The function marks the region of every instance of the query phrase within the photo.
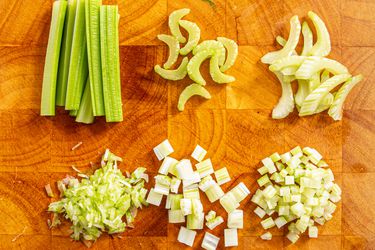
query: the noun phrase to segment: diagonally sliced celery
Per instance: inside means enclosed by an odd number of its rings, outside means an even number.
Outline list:
[[[327,28],[324,23],[317,14],[309,10],[308,15],[309,17],[312,21],[315,27],[317,35],[317,41],[312,48],[309,53],[309,55],[318,56],[326,56],[330,53],[331,49],[331,45],[329,32],[328,32]]]
[[[56,1],[53,3],[52,16],[50,30],[47,49],[45,62],[43,80],[43,84],[41,98],[41,112],[40,110],[42,116],[54,116],[55,114],[56,83],[57,79],[59,58],[65,17],[67,5],[67,1]]]
[[[92,97],[93,112],[95,116],[101,116],[105,115],[105,111],[103,95],[102,71],[101,66],[100,36],[100,10],[101,0],[86,0],[85,16],[86,18],[86,35],[87,43],[88,59],[90,79],[91,99]]]
[[[221,71],[224,72],[233,66],[235,62],[238,55],[238,46],[236,42],[230,39],[223,37],[218,37],[217,40],[221,43],[223,44],[227,51],[227,58],[224,64],[220,68]]]
[[[297,79],[310,79],[315,73],[319,72],[324,69],[335,75],[342,74],[347,74],[348,70],[345,66],[340,63],[336,61],[331,59],[314,56],[311,56],[306,58],[306,59],[302,64],[298,71],[297,70],[296,75],[295,75]]]
[[[305,99],[308,95],[310,91],[309,90],[309,82],[306,80],[298,80],[298,87],[297,91],[295,95],[295,101],[296,105],[300,107]]]
[[[226,51],[224,45],[220,42],[213,40],[208,40],[204,41],[198,45],[193,49],[193,55],[195,55],[200,52],[206,50],[208,50],[212,52],[212,53],[216,53],[216,52],[220,53],[220,57],[219,64],[221,66],[225,63]]]
[[[72,44],[70,60],[69,75],[67,85],[65,108],[67,110],[78,110],[80,106],[80,102],[87,79],[88,73],[88,68],[87,49],[86,45],[85,22],[85,0],[77,0],[77,4],[74,28]]]
[[[187,74],[187,67],[189,62],[188,57],[184,57],[180,65],[177,69],[173,70],[168,70],[164,69],[159,65],[155,65],[154,69],[156,73],[160,75],[163,78],[169,80],[173,80],[175,81],[183,79]]]
[[[56,106],[64,106],[65,104],[66,93],[68,77],[69,73],[69,67],[70,59],[73,34],[76,12],[77,0],[69,0],[68,3],[66,13],[65,22],[62,41],[59,65],[57,82],[56,91]]]
[[[186,42],[186,38],[182,35],[180,30],[179,27],[179,21],[185,16],[190,13],[190,9],[184,8],[185,9],[181,9],[174,11],[170,14],[168,22],[170,30],[172,34],[180,43],[184,43]]]
[[[210,65],[210,74],[212,78],[215,82],[220,84],[225,83],[229,83],[235,81],[235,79],[234,77],[223,73],[220,69],[219,64],[220,56],[221,55],[217,54],[212,57],[211,56]]]
[[[335,120],[340,120],[342,119],[343,107],[345,100],[352,88],[363,79],[363,75],[357,75],[348,80],[346,83],[344,83],[338,91],[332,104],[328,112],[329,115]]]
[[[313,34],[307,22],[303,22],[302,27],[302,32],[304,40],[303,49],[301,53],[302,56],[307,56],[311,50],[313,46]]]
[[[317,109],[315,112],[316,113],[320,113],[330,108],[330,107],[333,102],[334,98],[333,94],[329,93],[322,99],[322,100]]]
[[[118,5],[106,5],[100,6],[100,33],[101,49],[103,85],[103,90],[105,109],[106,122],[118,122],[123,121],[122,105],[121,86],[120,72],[119,51],[118,15]]]
[[[275,119],[280,119],[284,118],[289,115],[289,113],[293,112],[294,106],[294,101],[293,92],[292,88],[291,83],[288,79],[284,78],[280,73],[275,73],[281,84],[282,88],[282,95],[279,100],[277,105],[274,108],[272,112],[272,118]]]
[[[334,76],[323,83],[308,95],[302,105],[300,111],[299,115],[304,116],[314,114],[322,100],[330,91],[340,84],[348,80],[351,76],[352,75],[346,74],[340,74],[342,75],[338,75]]]
[[[279,36],[276,37],[276,41],[280,46],[284,47],[287,42],[283,37]],[[298,53],[294,50],[291,55],[298,55]]]
[[[179,41],[173,36],[167,35],[162,34],[157,36],[159,40],[160,40],[167,44],[169,48],[169,55],[167,60],[164,64],[163,67],[166,69],[168,69],[173,66],[174,62],[175,64],[178,58],[180,47]]]
[[[291,67],[298,67],[305,61],[306,57],[302,56],[294,55],[295,56],[290,56],[278,59],[273,62],[274,63],[270,65],[269,68],[272,72],[275,72],[283,70],[284,68]]]
[[[87,77],[87,82],[86,82],[84,91],[82,96],[82,100],[81,100],[79,109],[76,114],[76,122],[85,123],[85,124],[89,124],[93,123],[95,118],[93,114],[91,98],[90,85],[89,79]]]
[[[197,24],[194,23],[189,21],[184,20],[180,20],[179,23],[181,27],[182,27],[188,32],[189,36],[188,40],[184,47],[180,49],[180,54],[182,55],[186,55],[191,51],[193,50],[195,46],[199,43],[200,37],[200,29]]]
[[[213,55],[212,51],[206,50],[205,50],[198,53],[192,57],[187,66],[187,72],[191,80],[192,80],[197,83],[202,85],[206,85],[206,82],[202,76],[200,72],[200,67],[204,60],[205,60]]]
[[[194,83],[188,86],[181,92],[178,103],[178,110],[183,112],[185,104],[192,96],[197,95],[204,97],[206,99],[211,99],[211,96],[207,90],[202,86],[198,84]]]

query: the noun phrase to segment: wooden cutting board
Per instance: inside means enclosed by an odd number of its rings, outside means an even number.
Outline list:
[[[375,166],[375,109],[375,65],[375,1],[366,0],[215,0],[215,8],[201,0],[118,0],[121,14],[120,26],[122,91],[124,107],[124,122],[117,124],[107,124],[100,118],[91,126],[77,124],[61,109],[54,118],[39,117],[39,107],[44,59],[48,35],[52,0],[1,0],[0,8],[0,249],[86,249],[82,244],[70,242],[67,223],[52,231],[48,229],[46,209],[50,201],[43,190],[46,183],[53,184],[67,174],[74,174],[71,164],[84,171],[89,170],[89,161],[96,162],[107,147],[125,159],[122,170],[132,170],[139,166],[146,166],[151,176],[155,174],[160,164],[150,150],[168,136],[175,149],[175,157],[180,158],[189,155],[197,143],[206,148],[215,168],[227,166],[233,180],[223,186],[226,191],[242,180],[254,192],[256,188],[257,168],[261,159],[276,151],[284,152],[297,145],[315,147],[326,157],[344,194],[332,220],[319,229],[320,238],[310,240],[305,235],[294,245],[290,245],[283,232],[275,229],[270,230],[274,236],[272,241],[262,241],[259,237],[263,232],[259,224],[260,220],[253,213],[255,206],[247,198],[241,205],[245,215],[244,229],[239,231],[239,249],[375,249]],[[288,36],[290,16],[297,14],[304,19],[308,10],[314,10],[325,20],[332,37],[333,49],[330,56],[346,65],[354,75],[361,73],[366,77],[351,93],[346,103],[344,119],[336,123],[325,113],[302,119],[295,113],[283,120],[271,120],[270,114],[280,95],[281,91],[276,79],[258,60],[265,52],[276,48],[274,40],[277,35]],[[236,77],[237,81],[228,85],[216,85],[209,79],[207,88],[214,97],[208,101],[193,97],[182,114],[176,111],[177,98],[182,89],[192,81],[168,82],[153,74],[153,66],[164,61],[167,55],[167,48],[155,38],[157,34],[168,32],[167,17],[170,12],[183,7],[191,8],[191,14],[186,18],[197,23],[202,31],[202,39],[214,39],[219,36],[225,36],[236,40],[240,46],[238,59],[234,67],[228,72]],[[92,249],[179,249],[185,247],[176,242],[179,226],[167,224],[167,211],[162,207],[151,206],[139,212],[134,229],[127,231],[121,239],[103,235]],[[205,199],[205,210],[214,209],[226,217],[219,204],[210,205]],[[225,226],[221,224],[213,233],[221,237],[219,249],[223,248],[223,230]],[[194,245],[199,248],[204,233],[200,231]],[[72,152],[71,147],[82,141],[82,146]],[[207,64],[201,69],[208,80]]]

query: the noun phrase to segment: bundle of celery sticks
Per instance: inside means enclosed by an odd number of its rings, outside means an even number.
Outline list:
[[[55,116],[55,106],[64,106],[71,116],[78,122],[89,124],[94,122],[95,116],[105,116],[107,122],[119,122],[123,120],[121,96],[121,82],[120,77],[118,24],[119,20],[118,5],[102,5],[100,0],[58,0],[53,3],[51,23],[44,70],[41,104],[41,116]]]

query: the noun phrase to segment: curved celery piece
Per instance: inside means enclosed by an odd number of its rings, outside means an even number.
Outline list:
[[[222,43],[215,40],[206,40],[197,45],[193,50],[193,55],[195,55],[200,52],[204,50],[208,50],[212,51],[212,54],[219,53],[220,53],[219,66],[225,65],[224,64],[226,56],[226,51],[224,46]]]
[[[303,49],[301,53],[302,56],[307,56],[311,50],[313,46],[313,35],[312,31],[309,26],[307,22],[303,22],[302,27],[302,32],[304,41],[303,45]]]
[[[321,75],[321,82],[324,82],[330,78],[330,72],[326,70],[324,70]]]
[[[345,101],[345,100],[349,93],[357,83],[358,83],[363,79],[363,75],[358,75],[353,77],[343,84],[336,94],[333,102],[329,110],[328,109],[328,114],[335,120],[341,120],[343,115],[343,105]]]
[[[235,62],[238,55],[238,46],[236,42],[230,39],[223,37],[218,37],[217,40],[224,45],[224,46],[227,51],[227,57],[225,63],[220,68],[221,71],[224,72],[226,71],[233,66]]]
[[[180,54],[182,55],[186,55],[192,51],[199,42],[200,38],[200,29],[197,24],[194,23],[189,21],[184,20],[180,20],[179,23],[181,27],[182,27],[188,32],[189,36],[188,40],[184,47],[180,49]]]
[[[320,72],[316,73],[308,80],[309,84],[309,89],[310,93],[314,90],[321,84],[320,73],[318,73]]]
[[[164,69],[160,66],[159,65],[155,65],[154,69],[156,73],[160,75],[163,78],[169,80],[173,80],[175,81],[183,79],[187,74],[187,68],[189,61],[187,57],[184,57],[180,65],[177,69],[173,70],[168,70]]]
[[[330,91],[340,84],[348,80],[351,76],[350,74],[341,74],[339,75],[333,76],[333,77],[324,82],[307,96],[301,107],[299,115],[304,116],[314,114],[322,100]]]
[[[282,94],[277,104],[274,108],[272,112],[272,118],[275,119],[281,119],[286,117],[290,114],[289,113],[293,112],[294,106],[294,101],[293,92],[290,79],[283,77],[282,74],[278,73],[275,73],[281,84],[282,88]]]
[[[301,107],[303,102],[310,92],[309,87],[309,81],[307,80],[298,80],[298,88],[294,98],[295,98],[295,102],[297,106]]]
[[[210,74],[212,78],[215,82],[220,84],[223,83],[229,83],[235,81],[235,78],[232,76],[225,74],[220,70],[219,65],[220,55],[215,55],[211,57],[210,64]]]
[[[276,38],[276,42],[281,46],[284,47],[287,41],[282,37],[281,36],[277,36]],[[298,53],[294,50],[292,54],[290,55],[298,55]]]
[[[190,9],[184,8],[185,9],[181,9],[174,11],[170,14],[168,22],[170,30],[172,34],[180,43],[184,43],[186,42],[186,38],[182,35],[180,30],[179,27],[179,21],[185,16],[190,13]]]
[[[286,57],[292,55],[292,54],[296,47],[298,43],[301,30],[301,25],[298,19],[298,16],[293,16],[290,21],[290,26],[291,26],[288,40],[285,45],[281,50],[277,51],[270,52],[265,55],[261,58],[261,61],[266,64],[272,64],[275,60]]]
[[[281,71],[283,69],[289,67],[299,67],[305,61],[306,57],[300,56],[294,55],[296,56],[290,56],[279,59],[274,61],[274,63],[269,66],[269,69],[273,72]]]
[[[309,53],[309,55],[318,56],[326,56],[330,53],[331,49],[331,47],[330,36],[326,26],[319,16],[315,13],[309,10],[308,15],[309,17],[312,21],[316,30],[317,36],[317,40],[313,47],[311,49]]]
[[[200,72],[200,67],[204,60],[205,60],[213,55],[213,52],[208,50],[205,50],[198,53],[192,57],[187,66],[187,72],[190,78],[195,82],[202,85],[206,85],[206,82],[202,76]]]
[[[330,93],[328,93],[322,100],[317,109],[315,112],[316,114],[319,113],[320,113],[330,108],[331,104],[332,104],[334,99],[334,95]]]
[[[297,79],[310,79],[314,74],[323,70],[324,69],[335,75],[343,74],[347,74],[348,70],[345,66],[340,63],[336,61],[331,59],[314,56],[309,56],[311,57],[306,57],[306,58],[298,70],[295,75]]]
[[[290,67],[283,68],[281,71],[281,72],[283,75],[287,75],[289,76],[294,75],[297,70],[298,70],[299,66],[288,66]]]
[[[162,34],[157,36],[159,40],[160,40],[167,44],[169,48],[169,55],[167,60],[164,64],[163,66],[165,69],[169,69],[170,68],[175,64],[178,59],[179,52],[180,48],[180,46],[179,42],[176,37],[168,35]]]
[[[91,97],[90,88],[89,78],[87,78],[87,80],[82,97],[80,104],[79,110],[77,110],[75,114],[76,116],[76,122],[85,123],[85,124],[89,124],[93,123],[95,118],[93,114]]]
[[[211,99],[211,95],[210,94],[204,87],[199,84],[193,83],[185,88],[181,93],[178,102],[178,110],[183,112],[185,104],[192,96],[197,95],[198,95],[206,99]]]

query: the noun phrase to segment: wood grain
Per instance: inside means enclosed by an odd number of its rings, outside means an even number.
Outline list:
[[[294,246],[284,237],[286,230],[270,229],[274,236],[272,241],[263,241],[259,237],[264,231],[259,224],[260,220],[253,212],[255,206],[248,197],[242,204],[245,222],[244,229],[239,231],[239,249],[375,249],[374,206],[375,195],[374,191],[375,131],[373,126],[375,119],[374,62],[375,56],[375,23],[374,2],[370,0],[215,0],[216,8],[201,0],[149,0],[131,1],[107,0],[105,4],[120,4],[120,56],[124,121],[120,124],[106,124],[101,117],[95,124],[87,126],[75,123],[62,109],[58,109],[56,118],[39,117],[40,93],[52,0],[8,0],[0,2],[0,219],[0,249],[86,249],[81,243],[72,242],[69,237],[69,222],[64,222],[60,228],[49,230],[45,221],[50,217],[46,210],[51,199],[46,196],[43,185],[50,183],[57,194],[55,181],[73,174],[72,164],[84,172],[92,171],[90,162],[96,163],[106,147],[125,158],[119,169],[130,171],[141,165],[147,167],[151,180],[147,187],[154,185],[153,177],[161,164],[152,153],[152,148],[168,137],[176,150],[172,156],[177,158],[188,157],[197,143],[206,148],[215,168],[227,167],[232,179],[222,187],[226,191],[243,181],[253,194],[257,188],[256,179],[260,177],[256,170],[263,158],[276,151],[281,153],[297,145],[315,147],[322,153],[335,173],[336,180],[343,190],[343,197],[332,220],[319,229],[320,237],[313,240],[304,235]],[[333,50],[330,56],[348,66],[352,74],[362,73],[365,78],[350,94],[346,103],[343,122],[335,122],[325,114],[301,118],[294,112],[285,120],[272,120],[270,114],[280,95],[280,87],[275,78],[258,59],[267,51],[277,49],[274,36],[288,37],[290,16],[298,14],[302,21],[309,10],[315,10],[326,22],[332,38]],[[212,97],[209,101],[195,96],[187,103],[185,113],[177,112],[176,106],[180,92],[192,82],[187,78],[176,82],[168,82],[152,72],[154,65],[163,63],[168,55],[167,47],[155,37],[158,33],[168,34],[168,14],[174,10],[188,7],[192,11],[186,18],[197,23],[201,29],[203,39],[214,39],[219,36],[228,36],[240,44],[238,60],[228,73],[236,77],[236,82],[225,86],[213,83],[208,73],[208,66],[205,62],[201,69]],[[134,229],[126,231],[121,238],[104,235],[94,244],[93,249],[189,249],[176,241],[180,224],[168,224],[164,200],[160,207],[151,206],[139,212]],[[218,203],[212,204],[201,194],[206,212],[213,209],[226,219],[227,215]],[[222,224],[211,232],[221,238],[218,249],[224,249],[223,230],[227,224]],[[193,247],[198,250],[205,233],[199,231]],[[83,145],[74,151],[70,149],[81,140]],[[24,230],[16,241],[11,241]]]

